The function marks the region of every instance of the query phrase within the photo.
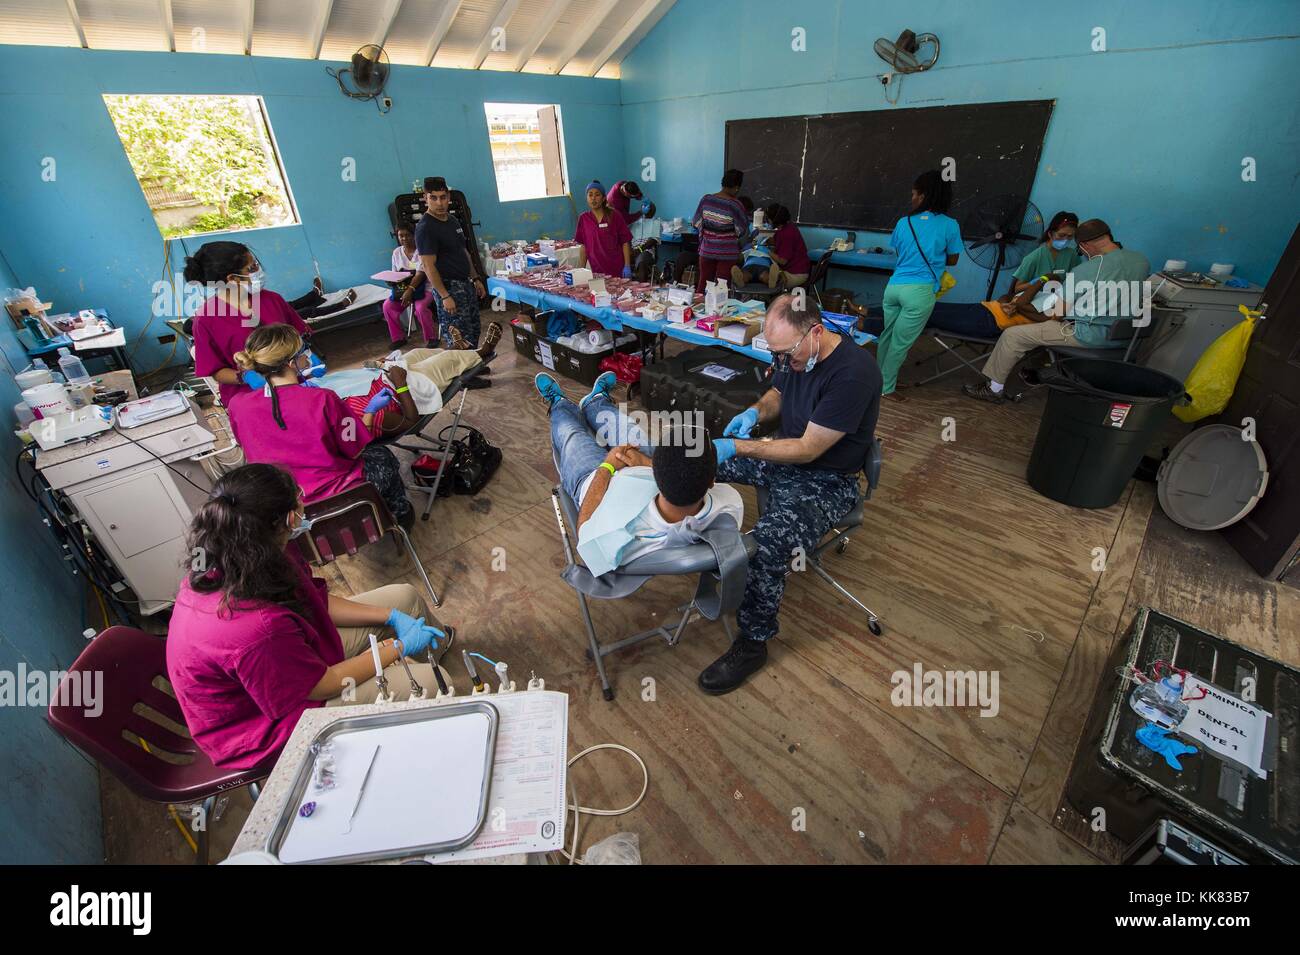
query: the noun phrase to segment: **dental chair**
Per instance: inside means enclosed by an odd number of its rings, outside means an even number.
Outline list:
[[[604,699],[612,702],[614,695],[603,662],[606,656],[655,636],[662,637],[670,647],[678,643],[696,612],[710,620],[721,620],[730,640],[732,633],[727,617],[735,612],[743,597],[749,560],[758,548],[751,535],[741,534],[739,528],[722,530],[722,535],[734,534],[734,541],[725,542],[732,555],[727,568],[720,571],[718,557],[713,546],[702,542],[680,547],[665,548],[634,559],[612,571],[597,577],[577,562],[576,539],[578,524],[578,508],[562,486],[557,484],[552,491],[552,500],[565,552],[566,566],[561,576],[577,595],[589,644],[588,656],[594,663],[601,682]],[[698,575],[697,592],[685,606],[677,608],[680,615],[675,627],[660,625],[605,644],[598,639],[588,605],[588,598],[613,599],[629,595],[653,577]]]

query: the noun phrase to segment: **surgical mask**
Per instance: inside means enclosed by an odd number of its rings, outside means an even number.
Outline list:
[[[312,519],[302,515],[298,524],[290,529],[289,539],[292,540],[301,536],[309,531],[315,522]]]
[[[263,270],[259,268],[247,276],[249,281],[250,290],[255,293],[259,292],[264,288],[265,282],[265,274]]]
[[[1051,242],[1052,247],[1058,251],[1066,249],[1069,244],[1069,239],[1056,239]]]

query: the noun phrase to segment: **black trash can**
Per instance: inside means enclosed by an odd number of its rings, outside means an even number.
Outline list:
[[[1152,440],[1167,419],[1174,404],[1184,396],[1183,383],[1161,372],[1116,360],[1087,358],[1062,359],[1055,368],[1039,372],[1039,381],[1049,386],[1049,395],[1027,470],[1027,481],[1035,490],[1049,498],[1075,507],[1104,508],[1117,502]]]

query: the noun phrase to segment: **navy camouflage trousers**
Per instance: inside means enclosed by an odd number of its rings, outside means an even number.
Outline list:
[[[408,497],[402,476],[400,463],[390,448],[383,445],[369,444],[360,453],[364,479],[369,483],[375,486],[395,519],[400,521],[406,518],[414,509]]]
[[[447,311],[440,298],[437,303],[438,315],[444,347],[453,348],[449,333],[445,330],[450,325],[454,325],[473,348],[478,346],[480,332],[479,301],[473,282],[466,280],[450,280],[445,282],[446,287],[456,306],[455,314]]]
[[[797,553],[808,555],[834,525],[851,511],[858,498],[858,475],[819,469],[809,469],[757,459],[735,457],[718,466],[716,481],[767,488],[768,501],[753,530],[759,548],[750,561],[744,598],[737,612],[737,626],[750,638],[764,641],[775,637],[779,630],[777,617],[785,587],[785,578]]]

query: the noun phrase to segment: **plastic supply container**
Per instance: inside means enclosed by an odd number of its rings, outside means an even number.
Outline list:
[[[22,399],[35,414],[36,418],[48,418],[72,410],[72,405],[68,399],[64,386],[57,383],[46,383],[21,392]]]
[[[58,349],[60,355],[58,362],[61,371],[69,384],[83,384],[90,381],[90,376],[80,358],[74,355],[65,346]]]
[[[1164,425],[1175,403],[1186,395],[1181,382],[1162,372],[1116,360],[1072,357],[1059,362],[1056,368],[1038,372],[1038,379],[1049,387],[1048,399],[1028,466],[1026,480],[1036,491],[1053,500],[1076,507],[1105,508],[1117,502],[1158,430]]]

